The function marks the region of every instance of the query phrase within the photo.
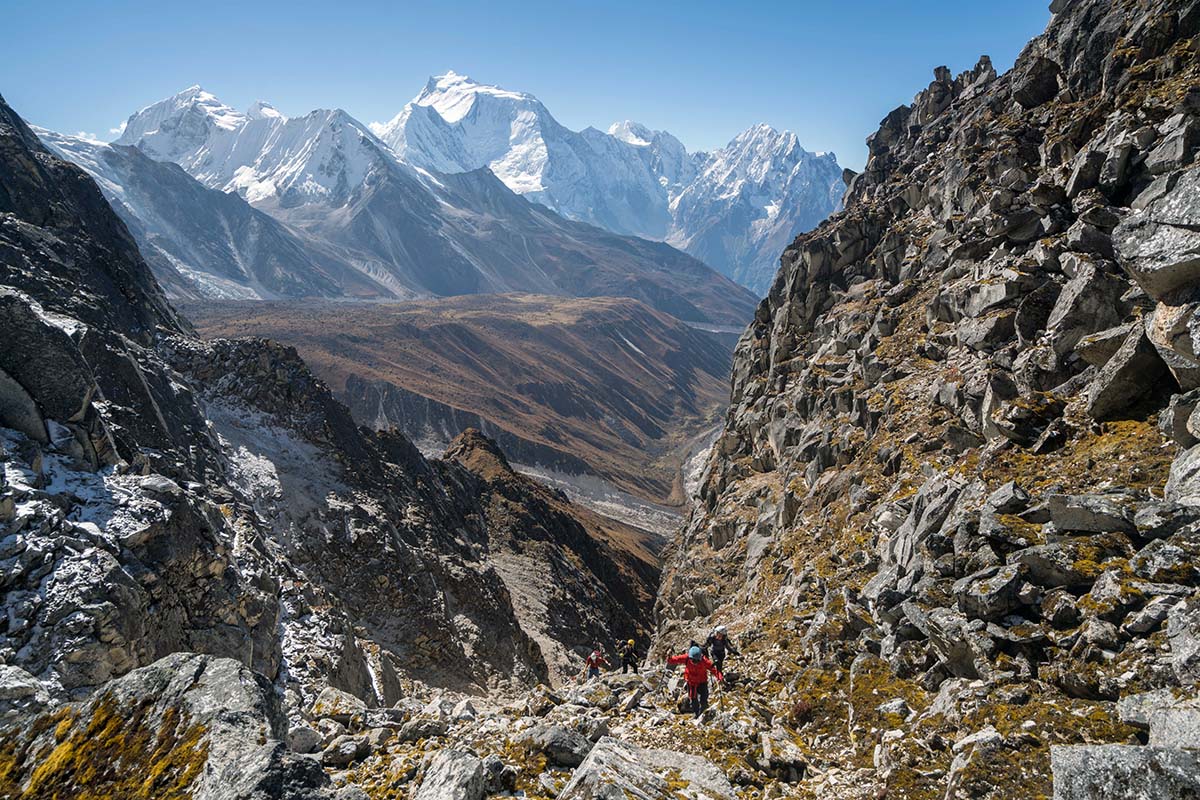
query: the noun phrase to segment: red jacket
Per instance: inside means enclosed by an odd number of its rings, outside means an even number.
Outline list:
[[[586,667],[599,669],[602,666],[607,666],[608,662],[599,651],[593,651],[585,660]]]
[[[700,661],[693,661],[685,654],[672,656],[667,659],[668,666],[685,665],[684,675],[688,686],[698,686],[707,682],[709,673],[713,674],[718,680],[723,680],[722,674],[708,657],[702,657]]]

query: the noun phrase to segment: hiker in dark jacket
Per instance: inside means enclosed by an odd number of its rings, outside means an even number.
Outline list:
[[[734,647],[728,636],[726,625],[719,625],[705,642],[705,648],[711,656],[714,666],[719,670],[723,670],[723,664],[727,654],[740,655],[739,651]]]
[[[621,651],[621,655],[622,674],[626,674],[631,667],[634,674],[638,674],[638,660],[636,650],[635,640],[630,639]]]

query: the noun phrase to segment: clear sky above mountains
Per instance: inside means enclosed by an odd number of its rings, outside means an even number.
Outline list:
[[[965,1],[953,4],[866,0],[770,2],[585,2],[573,0],[522,2],[242,2],[165,3],[119,0],[104,3],[8,1],[3,10],[6,55],[0,63],[0,93],[31,122],[65,133],[86,132],[106,141],[129,113],[197,82],[238,109],[265,98],[286,114],[297,115],[318,107],[341,107],[364,122],[386,121],[420,90],[428,76],[452,69],[481,81],[536,94],[564,125],[576,129],[630,119],[676,134],[691,150],[715,148],[758,121],[795,131],[807,150],[833,150],[844,165],[861,168],[866,152],[863,140],[891,108],[906,102],[931,79],[933,67],[944,63],[956,72],[971,67],[982,52],[991,55],[999,70],[1007,69],[1025,42],[1046,25],[1048,0]]]

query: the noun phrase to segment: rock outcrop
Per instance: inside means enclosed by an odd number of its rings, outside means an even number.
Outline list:
[[[67,797],[80,798],[148,797],[205,800],[334,800],[329,778],[317,761],[290,752],[283,741],[284,715],[270,682],[232,659],[180,653],[138,669],[110,683],[86,701],[68,704],[36,717],[23,726],[4,730],[0,755],[0,793],[9,798]]]
[[[1200,461],[1191,424],[1200,359],[1192,337],[1200,290],[1197,150],[1200,144],[1200,7],[1194,2],[1076,0],[1052,4],[1052,21],[1003,76],[986,59],[957,77],[940,67],[928,88],[887,116],[869,140],[870,160],[849,186],[845,210],[787,248],[775,283],[737,347],[727,425],[708,462],[699,504],[668,564],[658,603],[658,653],[697,637],[719,619],[757,658],[779,717],[789,716],[815,771],[857,764],[864,796],[955,798],[1046,795],[1060,783],[1063,797],[1141,797],[1116,762],[1184,771],[1190,755],[1138,749],[1140,735],[1115,712],[1116,700],[1163,687],[1195,692],[1193,628]],[[1077,777],[1106,757],[1068,747],[1086,742],[1130,746],[1092,785]],[[1188,797],[1195,787],[1164,776],[1159,797]]]

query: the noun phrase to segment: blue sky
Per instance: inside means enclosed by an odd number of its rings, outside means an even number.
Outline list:
[[[452,69],[485,82],[536,94],[568,128],[599,127],[627,118],[673,132],[692,150],[718,147],[757,121],[795,131],[807,149],[835,151],[843,164],[859,169],[866,156],[864,140],[886,113],[925,86],[939,63],[961,72],[987,52],[1002,71],[1048,20],[1048,0],[968,0],[953,4],[868,0],[864,2],[647,2],[563,0],[512,4],[481,2],[225,2],[70,2],[2,0],[6,52],[0,63],[0,94],[30,122],[68,133],[84,131],[103,138],[132,111],[197,82],[234,107],[244,108],[257,99],[269,100],[286,114],[300,114],[318,107],[342,107],[364,122],[387,120],[420,90],[428,76]]]

